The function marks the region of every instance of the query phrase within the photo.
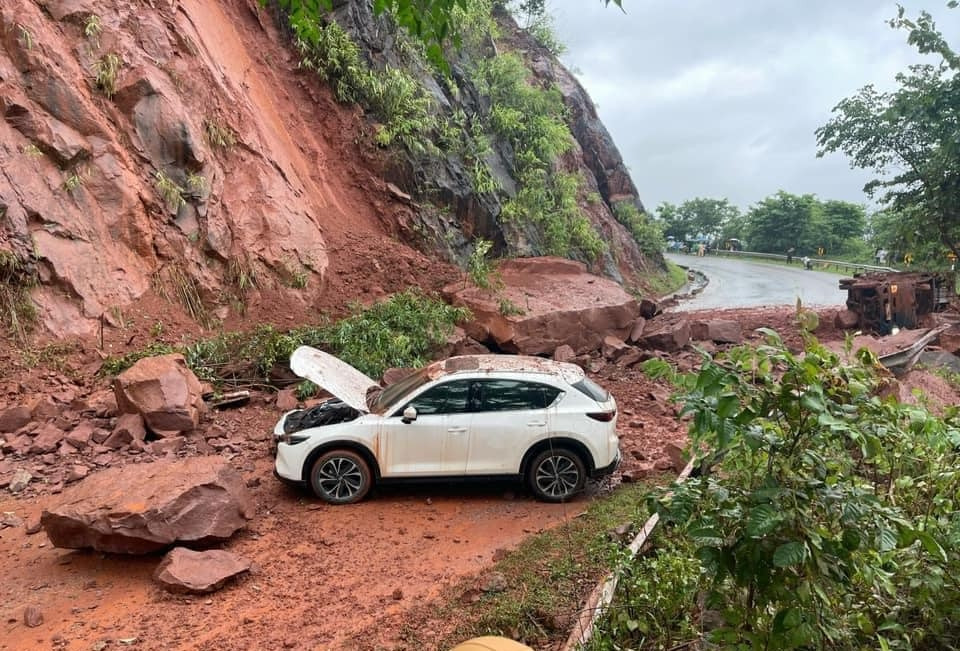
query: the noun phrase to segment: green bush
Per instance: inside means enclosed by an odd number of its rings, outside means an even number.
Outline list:
[[[710,584],[703,606],[714,613],[717,625],[705,633],[709,641],[729,649],[949,649],[960,639],[960,523],[960,423],[957,407],[948,407],[943,418],[932,416],[927,410],[882,397],[890,380],[870,351],[862,350],[851,360],[826,349],[810,338],[802,356],[789,352],[775,333],[763,330],[768,342],[757,348],[740,347],[714,360],[706,359],[699,374],[678,377],[685,413],[691,416],[692,449],[702,450],[717,472],[689,480],[655,502],[660,512],[691,544]],[[647,362],[648,370],[671,373],[661,361]]]
[[[453,307],[414,290],[408,290],[367,308],[354,306],[352,315],[334,324],[299,327],[285,332],[265,323],[248,332],[230,332],[182,346],[158,343],[123,356],[107,358],[100,373],[111,377],[121,372],[143,357],[178,352],[183,354],[187,364],[201,380],[236,385],[269,384],[275,365],[286,366],[294,350],[303,344],[327,350],[372,377],[380,377],[388,367],[418,367],[429,361],[429,353],[450,335],[456,323],[468,317],[467,309]]]
[[[301,14],[291,16],[290,22],[295,34],[295,44],[301,55],[300,67],[315,72],[320,78],[331,83],[338,101],[358,103],[368,109],[383,123],[376,136],[377,143],[386,146],[398,141],[413,152],[427,151],[432,146],[428,135],[437,125],[430,111],[430,101],[420,83],[405,71],[388,66],[382,71],[373,70],[363,59],[359,48],[349,35],[335,22],[321,23]]]
[[[385,370],[392,367],[419,367],[429,361],[429,353],[452,333],[455,325],[469,317],[467,309],[453,307],[415,290],[406,290],[368,308],[354,307],[353,315],[324,330],[322,334],[325,343],[342,359],[372,377],[380,377]]]
[[[642,252],[648,255],[660,254],[666,246],[662,231],[656,222],[640,211],[632,201],[622,201],[612,204],[612,212],[619,223],[626,227]]]
[[[489,117],[492,130],[510,143],[515,153],[515,176],[520,184],[517,194],[504,205],[502,219],[535,224],[544,238],[546,253],[568,257],[578,251],[592,260],[605,250],[605,244],[581,211],[578,203],[579,177],[555,170],[555,160],[573,147],[573,139],[565,121],[566,112],[560,92],[556,88],[544,89],[533,86],[527,80],[528,71],[520,57],[513,53],[500,55],[482,62],[478,67],[479,86],[491,97],[491,107]]]

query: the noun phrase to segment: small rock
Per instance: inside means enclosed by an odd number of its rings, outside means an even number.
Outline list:
[[[24,521],[13,512],[4,512],[0,518],[0,529],[7,527],[15,528],[23,525]]]
[[[489,574],[480,587],[481,591],[488,593],[497,593],[502,592],[507,589],[508,585],[505,575],[501,572],[496,571]]]
[[[404,595],[402,589],[398,588],[393,591],[392,595],[392,599],[396,601],[402,600]]]
[[[276,400],[276,406],[279,410],[284,412],[296,409],[298,403],[294,389],[284,389],[278,392]]]
[[[41,522],[39,516],[35,516],[27,521],[26,532],[29,535],[33,535],[39,532],[42,527]]]
[[[89,468],[84,465],[77,464],[70,467],[65,478],[65,483],[71,483],[85,478],[89,473]]]
[[[111,449],[118,449],[128,445],[134,441],[144,441],[146,436],[146,431],[144,419],[139,413],[125,413],[117,418],[116,424],[111,434],[103,443],[104,446]]]
[[[63,431],[52,423],[45,423],[39,428],[30,448],[30,452],[36,454],[42,454],[56,451],[63,440],[65,435]]]
[[[574,350],[569,344],[564,344],[555,348],[553,355],[553,360],[561,362],[571,362],[576,355]]]
[[[654,462],[654,469],[660,471],[670,470],[674,468],[673,462],[669,459],[665,459],[661,458]]]
[[[675,443],[667,443],[664,447],[664,452],[671,461],[673,469],[679,472],[687,465],[687,460],[685,450],[683,447]]]
[[[606,335],[602,342],[602,353],[604,358],[615,362],[632,350],[634,349],[621,339],[612,335]]]
[[[834,324],[837,329],[844,330],[850,330],[856,328],[859,322],[859,317],[857,313],[847,309],[837,311],[834,318]]]
[[[44,620],[42,612],[36,606],[27,606],[24,610],[23,617],[23,621],[26,626],[31,628],[35,628],[41,625]]]
[[[261,479],[258,477],[251,477],[246,480],[246,486],[249,488],[253,488],[257,487],[261,485]]]
[[[30,408],[25,405],[20,405],[8,408],[0,412],[0,432],[13,432],[22,428],[31,422],[32,416]]]
[[[385,387],[395,383],[407,377],[412,373],[415,372],[415,369],[409,368],[396,367],[394,368],[389,368],[383,373],[381,383]]]
[[[221,550],[210,550],[199,552],[177,546],[166,555],[154,574],[154,579],[170,592],[178,593],[201,594],[213,592],[222,587],[227,581],[250,570],[250,562],[232,553]]]
[[[11,493],[18,493],[24,490],[32,480],[33,476],[30,472],[23,468],[20,468],[15,471],[13,476],[11,479],[8,487]]]
[[[639,315],[645,319],[651,319],[662,311],[657,302],[646,298],[641,300],[639,307]]]
[[[628,337],[628,341],[632,343],[638,342],[643,336],[646,324],[646,319],[640,316],[635,322],[633,327]]]

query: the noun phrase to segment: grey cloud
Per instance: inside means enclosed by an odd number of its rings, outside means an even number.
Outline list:
[[[860,202],[868,201],[861,191],[870,174],[850,168],[842,155],[817,159],[814,130],[826,122],[835,103],[871,82],[882,88],[894,88],[894,75],[920,59],[905,41],[906,35],[884,24],[896,13],[896,3],[871,0],[728,0],[722,3],[704,0],[624,0],[626,13],[593,0],[555,0],[549,5],[562,41],[569,47],[564,59],[578,73],[618,145],[648,206],[665,201],[678,202],[697,196],[724,196],[744,207],[780,189]],[[947,10],[942,2],[903,2],[911,16],[924,7],[931,11],[952,44],[960,41],[960,10]]]

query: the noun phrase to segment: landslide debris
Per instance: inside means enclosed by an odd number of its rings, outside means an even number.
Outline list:
[[[227,460],[215,455],[177,460],[168,460],[106,469],[65,489],[57,503],[42,511],[41,525],[54,546],[74,549],[91,548],[97,551],[130,554],[144,554],[161,550],[175,543],[207,544],[228,539],[254,517],[253,503],[242,476],[231,468]]]

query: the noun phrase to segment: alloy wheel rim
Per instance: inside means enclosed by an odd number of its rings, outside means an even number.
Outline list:
[[[351,499],[362,489],[363,479],[362,472],[356,463],[350,459],[342,457],[334,457],[323,463],[318,472],[318,484],[323,493],[337,500]]]
[[[535,479],[538,489],[552,498],[566,497],[573,493],[579,481],[580,473],[574,462],[566,456],[551,456],[546,459],[538,466]]]

